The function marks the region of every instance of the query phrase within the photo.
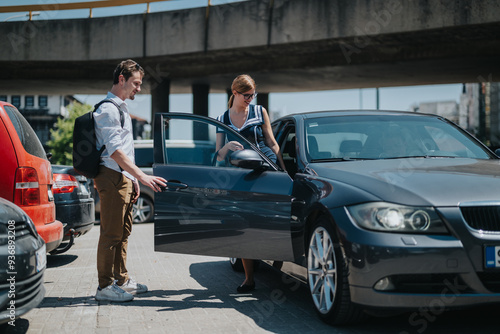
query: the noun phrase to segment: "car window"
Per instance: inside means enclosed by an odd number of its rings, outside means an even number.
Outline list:
[[[153,147],[136,147],[135,150],[135,164],[139,167],[151,167],[153,166],[154,156]]]
[[[276,122],[274,122],[271,124],[273,135],[276,137],[281,127],[282,123],[283,122],[278,121]]]
[[[282,157],[287,171],[289,175],[293,178],[297,171],[297,163],[296,156],[297,158],[296,147],[296,139],[295,126],[291,125],[284,129],[284,135],[281,139],[282,141],[280,144],[280,150],[282,153]]]
[[[395,116],[368,115],[358,116],[343,116],[315,119],[309,119],[306,123],[306,153],[308,161],[314,161],[342,159],[380,159],[428,156],[473,158],[478,159],[490,159],[491,155],[482,146],[479,142],[454,125],[442,119],[434,117],[420,117],[399,115]]]
[[[220,166],[233,167],[228,161],[228,159],[218,162],[214,159],[216,150],[216,138],[218,133],[224,136],[224,141],[226,142],[234,140],[238,140],[238,138],[223,128],[207,122],[189,119],[181,119],[173,118],[168,120],[164,128],[165,134],[169,138],[165,141],[164,150],[164,158],[166,164],[178,164],[212,166]],[[247,143],[242,142],[244,148],[252,148]]]
[[[44,149],[39,139],[33,129],[22,115],[17,109],[10,106],[4,106],[4,108],[13,125],[22,144],[27,153],[36,156],[40,158],[46,159],[46,154]]]
[[[471,157],[474,157],[474,152],[468,149],[466,145],[455,138],[449,133],[441,131],[439,128],[432,126],[426,126],[425,130],[426,130],[430,138],[427,142],[427,146],[433,150],[437,152],[450,152],[454,155],[463,155]]]

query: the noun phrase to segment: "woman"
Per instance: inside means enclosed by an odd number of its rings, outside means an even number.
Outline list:
[[[231,88],[232,94],[228,103],[228,110],[221,115],[217,117],[218,120],[234,129],[251,142],[255,144],[265,155],[275,163],[279,160],[281,166],[285,171],[285,167],[280,153],[280,149],[273,135],[269,117],[266,109],[260,106],[250,104],[257,94],[255,81],[248,75],[244,74],[236,77],[233,81]],[[236,141],[225,142],[226,140],[224,133],[218,133],[216,138],[217,160],[221,161],[225,159],[227,155],[234,151],[243,149],[242,144]],[[242,259],[243,266],[245,271],[245,280],[237,289],[238,292],[247,292],[251,291],[255,288],[255,284],[253,275],[254,267],[254,260],[250,259]]]

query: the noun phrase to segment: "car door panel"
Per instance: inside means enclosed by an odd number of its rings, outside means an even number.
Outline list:
[[[155,250],[159,251],[190,254],[275,260],[293,260],[290,224],[292,182],[288,174],[274,170],[257,170],[229,167],[218,167],[209,165],[171,164],[154,163],[154,174],[165,178],[168,182],[167,189],[160,193],[155,193]],[[168,114],[171,123],[172,114]]]

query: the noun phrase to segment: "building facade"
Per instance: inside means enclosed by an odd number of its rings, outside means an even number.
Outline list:
[[[46,143],[50,138],[50,129],[52,129],[58,118],[67,116],[66,106],[72,101],[71,97],[43,95],[0,95],[0,100],[8,102],[15,106],[23,115],[32,127],[47,151]]]

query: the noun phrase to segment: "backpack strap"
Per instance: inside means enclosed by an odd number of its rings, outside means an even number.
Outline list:
[[[116,106],[120,113],[120,118],[121,126],[123,129],[125,120],[124,119],[124,113],[120,106],[114,101],[110,99],[105,99],[96,104],[93,111],[94,112],[99,108],[101,104],[108,102],[113,104]]]
[[[120,106],[114,101],[110,99],[106,99],[101,101],[94,106],[94,111],[93,109],[92,114],[99,108],[101,104],[109,102],[115,105],[119,111],[120,115],[120,119],[122,130],[124,127],[124,121],[125,123],[124,117],[124,113]],[[105,146],[104,144],[101,149],[101,154],[103,150],[104,150]],[[123,170],[123,169],[120,165],[119,167],[122,172]]]

